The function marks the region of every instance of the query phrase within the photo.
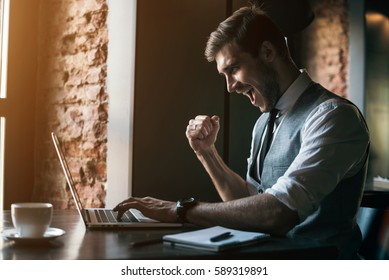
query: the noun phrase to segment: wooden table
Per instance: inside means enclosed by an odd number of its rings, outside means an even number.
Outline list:
[[[130,242],[159,237],[165,234],[191,229],[149,229],[87,230],[79,216],[75,210],[55,210],[51,227],[60,228],[66,231],[65,235],[46,243],[38,244],[21,244],[2,238],[0,240],[0,259],[9,260],[19,259],[26,260],[44,260],[48,259],[59,260],[75,260],[79,259],[94,260],[121,259],[137,259],[141,260],[154,259],[270,259],[336,259],[337,251],[335,246],[320,243],[315,241],[302,239],[278,238],[271,239],[262,243],[221,253],[208,252],[199,250],[182,248],[175,248],[159,243],[140,247],[130,248]],[[13,227],[9,211],[3,211],[0,227],[1,232]]]

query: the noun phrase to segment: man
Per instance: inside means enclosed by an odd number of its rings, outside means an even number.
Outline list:
[[[205,52],[208,61],[216,61],[218,72],[226,78],[228,91],[244,95],[263,113],[254,126],[251,151],[246,179],[241,178],[225,164],[214,146],[220,126],[218,116],[198,116],[189,122],[186,133],[190,145],[210,176],[223,202],[217,203],[197,202],[193,199],[179,201],[178,203],[150,198],[130,198],[115,206],[119,217],[129,208],[137,208],[147,216],[161,221],[172,222],[178,220],[204,226],[220,225],[238,229],[265,232],[275,235],[302,236],[317,240],[337,243],[341,258],[356,258],[362,235],[355,220],[363,190],[368,155],[369,139],[367,127],[358,109],[348,101],[335,95],[312,81],[307,73],[298,69],[291,58],[283,35],[265,14],[257,8],[244,7],[220,24],[216,31],[210,35]],[[273,132],[273,141],[266,156],[262,159],[266,134]],[[274,120],[274,125],[266,124],[270,114]]]

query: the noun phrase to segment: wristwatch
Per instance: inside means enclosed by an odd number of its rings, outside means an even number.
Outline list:
[[[177,218],[178,222],[183,223],[187,222],[186,215],[187,210],[194,206],[198,203],[198,200],[192,197],[188,197],[188,198],[181,199],[177,201],[176,206],[176,210]]]

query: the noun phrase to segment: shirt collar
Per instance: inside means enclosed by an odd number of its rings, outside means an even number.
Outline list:
[[[300,96],[302,94],[312,81],[311,77],[309,75],[305,69],[301,69],[300,74],[297,78],[289,87],[281,97],[277,103],[275,107],[280,111],[280,114],[283,114],[289,110],[295,103]]]

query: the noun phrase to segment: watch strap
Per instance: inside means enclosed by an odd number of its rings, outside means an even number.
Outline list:
[[[192,197],[188,197],[190,198],[186,198],[178,200],[176,204],[176,210],[177,218],[178,222],[182,223],[186,223],[187,222],[186,215],[187,211],[198,203],[198,200]]]

